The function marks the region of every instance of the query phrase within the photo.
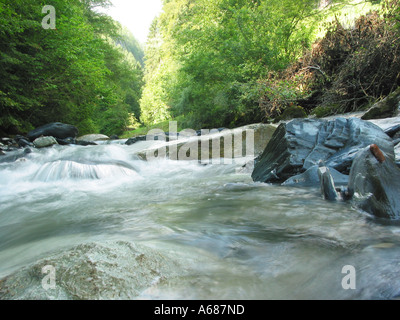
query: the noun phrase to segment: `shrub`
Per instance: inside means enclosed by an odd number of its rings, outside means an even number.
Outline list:
[[[356,111],[389,94],[400,85],[400,62],[399,57],[400,49],[399,32],[394,26],[391,14],[379,15],[376,11],[358,19],[353,29],[344,29],[338,21],[333,23],[325,37],[314,44],[312,50],[306,53],[302,60],[296,67],[297,71],[303,73],[305,81],[302,85],[312,91],[320,93],[314,99],[314,103],[328,110],[333,105],[337,106],[333,113],[342,113]]]
[[[260,100],[260,107],[264,112],[266,116],[279,117],[289,105],[300,105],[308,114],[314,114],[319,117],[362,110],[391,93],[400,85],[400,18],[399,1],[386,1],[383,6],[383,13],[372,12],[357,19],[353,28],[345,29],[337,19],[328,26],[326,35],[314,43],[311,48],[305,51],[302,58],[282,72],[271,77],[265,81],[265,90]]]

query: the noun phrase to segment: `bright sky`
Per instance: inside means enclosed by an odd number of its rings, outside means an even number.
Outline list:
[[[130,30],[138,41],[145,45],[147,38],[151,24],[154,19],[162,10],[162,0],[110,0],[114,5],[105,11],[105,12]]]

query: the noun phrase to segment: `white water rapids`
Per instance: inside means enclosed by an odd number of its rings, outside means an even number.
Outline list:
[[[391,299],[400,295],[400,227],[395,224],[383,224],[345,203],[326,202],[322,199],[318,189],[295,188],[254,183],[249,172],[242,172],[240,164],[216,164],[202,165],[196,162],[160,160],[147,162],[139,160],[135,155],[148,142],[140,142],[132,146],[119,144],[84,147],[74,146],[35,150],[24,159],[14,163],[0,164],[0,299],[287,299]],[[342,267],[351,265],[356,269],[356,290],[344,290]],[[55,271],[55,287],[45,289],[42,284],[46,275],[41,269],[51,265]]]

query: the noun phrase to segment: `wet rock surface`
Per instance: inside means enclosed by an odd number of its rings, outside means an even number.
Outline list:
[[[349,180],[349,193],[353,198],[353,202],[361,209],[379,218],[400,219],[400,170],[393,160],[382,151],[381,154],[376,151],[375,147],[368,147],[360,151],[353,163]]]
[[[329,168],[325,167],[322,167],[318,169],[318,174],[320,182],[321,193],[325,200],[334,201],[338,200],[339,198],[339,194],[336,189],[334,180],[331,173]]]
[[[152,249],[129,242],[119,241],[118,242],[94,243],[83,244],[59,254],[49,257],[16,272],[0,280],[0,299],[7,300],[17,298],[27,300],[86,300],[135,299],[147,289],[157,286],[161,281],[166,281],[182,275],[184,271],[182,266],[177,262]],[[53,269],[55,287],[51,288],[50,273],[52,267]],[[45,285],[49,285],[49,288],[43,285],[46,274],[49,279]],[[42,269],[46,266],[50,269]]]
[[[305,172],[299,175],[292,177],[285,181],[282,185],[289,186],[312,187],[317,186],[320,182],[320,178],[319,171],[320,167],[317,165],[313,166]],[[329,170],[334,182],[338,186],[347,186],[349,180],[349,176],[341,173],[335,169],[331,168]]]
[[[297,119],[280,125],[263,153],[257,162],[252,175],[253,181],[271,183],[281,183],[292,177],[303,173],[313,166],[318,165],[319,161],[324,161],[327,167],[332,168],[344,174],[349,174],[352,163],[357,153],[365,147],[376,143],[390,158],[394,159],[393,141],[384,131],[373,123],[355,118],[338,118],[333,120],[307,119]]]
[[[23,158],[24,158],[31,153],[32,153],[32,150],[29,148],[24,148],[26,149],[13,150],[15,151],[8,152],[1,155],[0,156],[0,163],[11,163]]]
[[[143,135],[145,136],[140,136],[131,138],[127,140],[126,145],[132,145],[136,143],[141,141],[145,141],[147,140],[147,136]]]
[[[169,158],[173,160],[206,160],[225,158],[230,159],[239,158],[244,155],[251,156],[256,156],[262,153],[265,148],[272,137],[276,129],[276,125],[264,124],[259,123],[245,126],[234,129],[225,129],[223,128],[211,130],[202,130],[200,137],[197,132],[192,130],[183,130],[178,134],[164,133],[163,135],[155,136],[148,135],[129,139],[125,144],[132,145],[140,141],[167,141],[166,145],[161,147],[157,146],[142,151],[137,155],[142,159],[148,161],[160,157],[160,156]]]

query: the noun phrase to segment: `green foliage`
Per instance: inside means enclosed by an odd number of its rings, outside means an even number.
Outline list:
[[[120,39],[118,39],[117,43],[127,51],[132,54],[135,59],[141,66],[142,67],[144,67],[144,50],[142,46],[128,29],[124,27],[122,27],[120,31]]]
[[[332,24],[326,36],[315,44],[312,50],[306,55],[298,69],[303,71],[305,66],[318,66],[318,70],[307,68],[308,78],[303,84],[311,90],[319,92],[319,96],[315,99],[314,103],[322,107],[321,111],[330,109],[335,114],[361,110],[375,101],[387,96],[400,85],[400,65],[398,59],[398,55],[400,51],[399,32],[392,23],[393,15],[389,10],[385,14],[374,12],[358,18],[353,29],[345,29],[338,21]],[[392,0],[389,4],[395,5]]]
[[[279,117],[290,104],[301,105],[307,113],[321,117],[355,111],[364,109],[372,103],[386,96],[399,85],[400,65],[398,61],[398,54],[400,50],[399,37],[394,13],[398,8],[397,0],[381,2],[379,11],[371,12],[366,15],[359,16],[349,28],[344,27],[339,18],[324,26],[327,31],[323,38],[313,43],[311,48],[306,50],[300,59],[281,72],[273,73],[265,80],[265,90],[260,100],[260,105],[264,112],[266,117]],[[362,12],[357,5],[347,6],[345,10],[349,13],[349,7],[354,8],[356,12]]]
[[[164,2],[164,13],[155,21],[146,49],[146,67],[145,86],[141,105],[143,122],[152,123],[170,117],[185,115],[186,125],[193,128],[208,127],[233,126],[258,121],[261,117],[259,100],[262,89],[259,80],[265,78],[270,72],[283,69],[291,62],[300,56],[305,45],[309,44],[314,30],[318,1],[300,0],[285,0],[280,2],[271,0],[254,1],[234,0],[172,0]]]
[[[145,62],[146,70],[143,97],[141,101],[142,121],[149,124],[184,115],[185,125],[195,129],[207,127],[230,127],[282,117],[291,117],[292,106],[301,106],[303,110],[297,116],[311,113],[319,105],[315,113],[319,116],[356,110],[387,94],[397,86],[399,81],[398,54],[398,31],[393,31],[400,25],[398,0],[372,1],[359,1],[259,0],[255,1],[233,0],[165,0],[163,13],[153,22],[152,31],[146,49]],[[370,9],[380,9],[377,15],[365,15]],[[315,42],[318,35],[324,38]]]
[[[0,54],[0,129],[6,132],[25,132],[31,128],[50,122],[60,121],[77,125],[82,134],[95,132],[99,130],[103,132],[111,132],[110,127],[103,120],[112,114],[112,119],[128,116],[126,110],[138,113],[142,82],[142,70],[133,57],[117,47],[111,39],[119,39],[119,28],[110,17],[94,12],[94,8],[107,5],[109,1],[99,0],[52,0],[51,4],[56,8],[56,30],[42,28],[42,8],[48,2],[33,0],[16,0],[14,1],[0,1],[0,43],[2,44]],[[124,129],[123,121],[119,121],[119,125],[110,126],[118,133]]]

